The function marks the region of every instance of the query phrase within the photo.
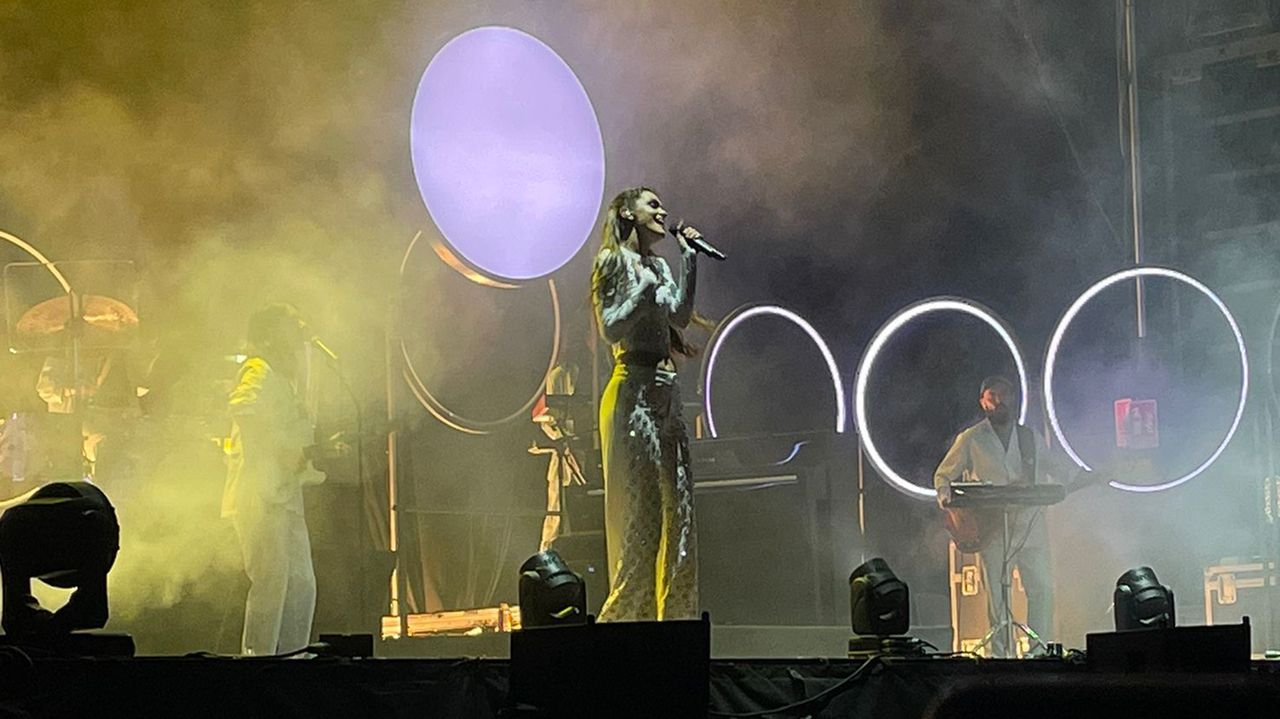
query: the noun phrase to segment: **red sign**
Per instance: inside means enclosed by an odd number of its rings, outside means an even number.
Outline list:
[[[1151,449],[1159,447],[1157,401],[1153,400],[1134,400],[1130,398],[1115,400],[1114,411],[1117,447],[1128,449]]]

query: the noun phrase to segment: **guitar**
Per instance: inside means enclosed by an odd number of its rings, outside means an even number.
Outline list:
[[[353,452],[351,445],[345,442],[343,433],[340,432],[319,440],[314,444],[303,449],[301,461],[295,475],[298,482],[304,486],[318,485],[325,481],[337,461],[348,457]]]
[[[1001,512],[997,509],[958,509],[943,506],[944,524],[957,548],[963,553],[974,554],[984,551],[997,534],[994,530],[1000,522]]]

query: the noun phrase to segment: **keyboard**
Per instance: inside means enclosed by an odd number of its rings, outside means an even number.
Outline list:
[[[1008,506],[1022,506],[1026,507],[1049,506],[1062,502],[1066,496],[1065,486],[1058,484],[1035,484],[995,485],[987,483],[952,483],[951,488],[951,498],[948,506],[952,508],[996,508]]]

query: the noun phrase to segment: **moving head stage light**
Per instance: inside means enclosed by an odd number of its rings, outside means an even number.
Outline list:
[[[522,627],[540,627],[583,624],[587,622],[585,583],[581,576],[572,571],[555,550],[547,550],[534,555],[521,565],[518,592]]]
[[[873,558],[856,568],[850,576],[850,604],[852,629],[856,636],[849,641],[849,657],[865,657],[883,654],[923,654],[923,643],[919,640],[905,635],[909,628],[910,618],[909,588],[906,583],[897,578],[883,558]]]
[[[1086,658],[1093,671],[1128,674],[1141,672],[1152,673],[1179,672],[1224,674],[1229,673],[1248,674],[1250,670],[1251,626],[1246,615],[1240,624],[1176,627],[1174,597],[1170,588],[1161,584],[1150,567],[1142,566],[1127,571],[1118,578],[1114,594],[1115,631],[1086,634]]]
[[[1118,578],[1113,596],[1115,626],[1117,631],[1175,626],[1174,592],[1167,586],[1161,585],[1151,567],[1141,566],[1127,571]]]
[[[103,492],[89,482],[59,482],[40,487],[28,500],[5,511],[0,517],[0,571],[3,575],[3,611],[0,622],[7,635],[18,637],[56,636],[80,629],[96,629],[105,626],[108,616],[107,575],[114,563],[119,547],[119,527],[114,509]],[[76,589],[66,604],[54,613],[42,608],[31,592],[31,579],[38,579],[55,587]]]

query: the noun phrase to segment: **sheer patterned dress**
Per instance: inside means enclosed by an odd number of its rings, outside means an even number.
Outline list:
[[[695,618],[699,614],[696,539],[692,477],[690,473],[687,432],[681,417],[681,402],[672,352],[671,328],[683,329],[691,319],[696,277],[696,254],[683,252],[681,277],[677,282],[664,258],[644,256],[628,248],[602,249],[594,264],[593,301],[604,337],[611,344],[614,368],[600,403],[600,429],[605,481],[606,529],[611,591],[600,613],[601,621],[627,621]]]

